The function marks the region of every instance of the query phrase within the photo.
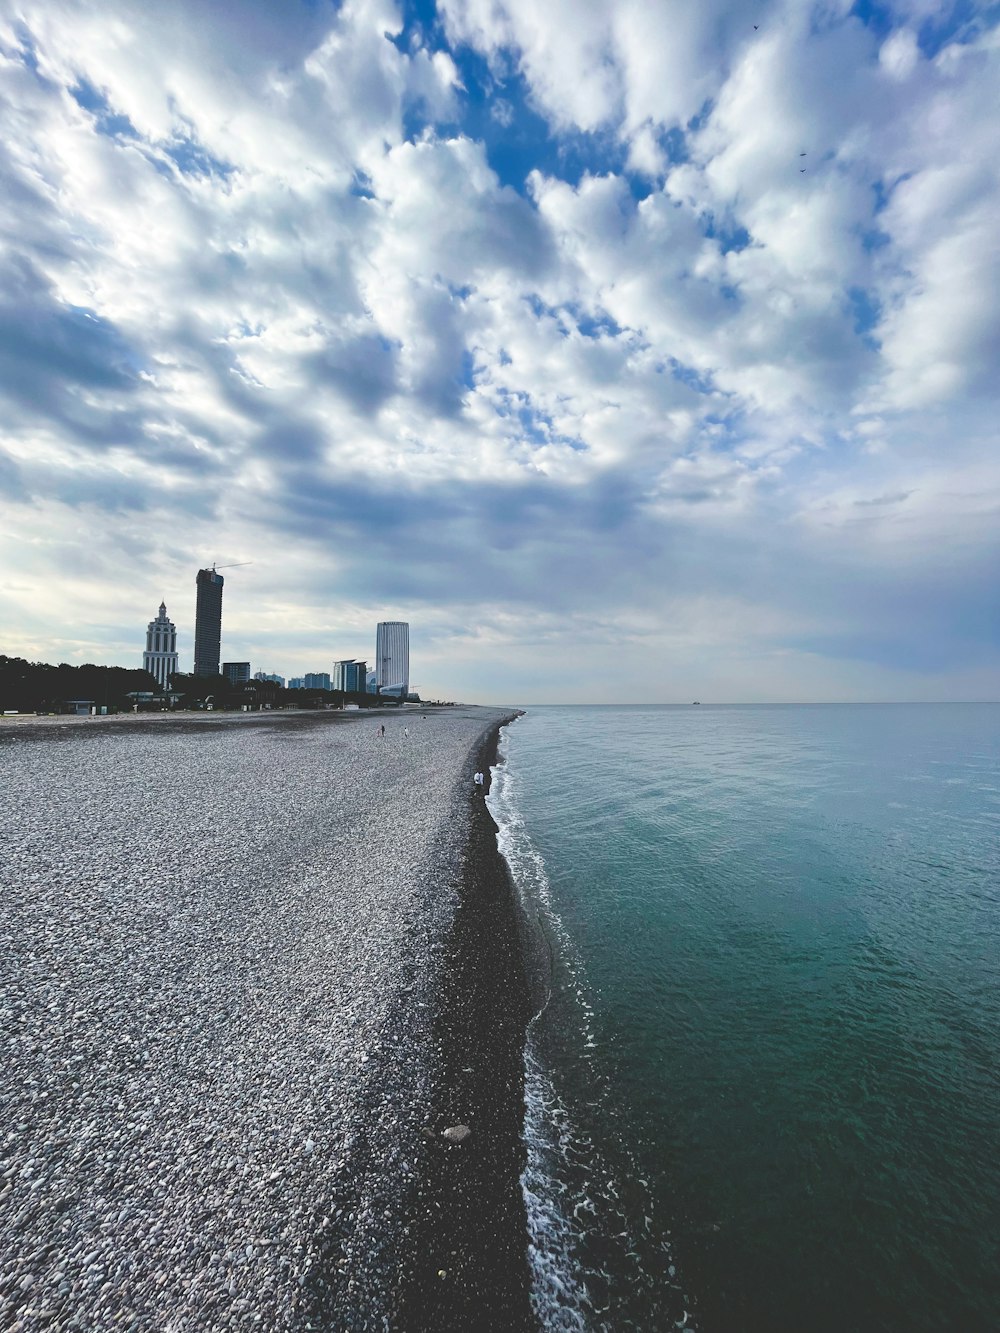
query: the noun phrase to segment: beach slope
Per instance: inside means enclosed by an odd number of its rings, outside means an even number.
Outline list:
[[[336,1328],[340,1329],[523,1326],[528,1320],[525,1239],[518,1181],[524,1000],[509,881],[500,874],[489,817],[471,780],[507,713],[476,707],[368,715],[332,714],[40,722],[0,727],[0,816],[4,830],[0,1005],[7,1048],[0,1080],[0,1325],[33,1327]],[[452,1120],[472,1130],[460,1145],[442,1137]]]

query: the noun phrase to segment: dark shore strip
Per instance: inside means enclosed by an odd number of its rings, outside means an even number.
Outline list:
[[[470,835],[459,902],[447,945],[433,1032],[442,1060],[427,1123],[425,1169],[410,1230],[411,1256],[394,1326],[409,1333],[422,1329],[461,1332],[496,1329],[511,1333],[535,1328],[530,1305],[527,1221],[520,1181],[524,1165],[524,1042],[531,1006],[523,959],[516,892],[507,866],[497,848],[497,828],[469,771]],[[497,761],[498,725],[487,734],[475,757],[475,768],[486,773],[488,792],[490,766]],[[463,1143],[451,1144],[442,1138],[443,1129],[464,1124],[473,1131]]]

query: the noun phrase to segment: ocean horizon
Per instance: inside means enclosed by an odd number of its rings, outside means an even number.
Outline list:
[[[1000,1186],[993,1150],[1000,1122],[994,1043],[998,1013],[997,929],[1000,918],[1000,707],[992,704],[703,704],[537,705],[505,729],[489,802],[524,911],[537,1006],[526,1047],[526,1197],[536,1316],[544,1328],[751,1330],[933,1330],[998,1326],[990,1220]]]
[[[591,709],[686,709],[690,707],[768,709],[803,708],[932,707],[988,707],[1000,704],[1000,700],[891,700],[832,700],[786,701],[705,701],[699,700],[666,702],[646,701],[623,703],[590,702],[584,703],[523,703],[515,706],[524,709],[568,709],[572,708]]]

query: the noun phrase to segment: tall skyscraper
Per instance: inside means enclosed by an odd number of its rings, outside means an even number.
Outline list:
[[[146,638],[146,646],[143,656],[143,669],[151,673],[161,689],[166,690],[169,686],[170,676],[178,671],[178,656],[176,648],[176,627],[167,617],[165,603],[161,602],[158,617],[148,623]]]
[[[376,679],[379,692],[390,692],[405,697],[409,690],[409,622],[391,621],[377,623],[376,652]]]
[[[213,569],[200,569],[197,575],[197,593],[194,660],[194,675],[199,676],[217,676],[219,672],[221,641],[222,602],[224,577]]]

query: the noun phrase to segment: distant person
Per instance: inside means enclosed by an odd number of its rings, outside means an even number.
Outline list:
[[[404,726],[404,737],[408,737],[408,728]]]
[[[475,785],[481,789],[484,787],[484,775],[480,770],[475,773],[474,779]]]
[[[381,724],[380,729],[380,733],[382,735],[380,736],[384,738],[385,732],[385,725]]]

